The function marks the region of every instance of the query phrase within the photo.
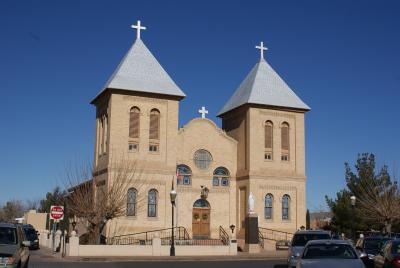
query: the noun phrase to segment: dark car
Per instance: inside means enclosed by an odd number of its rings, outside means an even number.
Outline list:
[[[370,268],[374,267],[374,259],[375,255],[377,255],[382,247],[387,241],[392,240],[389,238],[377,236],[376,236],[374,237],[364,237],[359,239],[356,244],[356,248],[359,253],[363,255],[362,259],[366,267],[366,268]]]
[[[29,255],[29,250],[30,242],[25,239],[25,235],[22,227],[14,224],[4,223],[0,223],[0,267],[8,267],[6,268],[15,267],[28,267]]]
[[[326,231],[316,230],[300,230],[302,231],[297,231],[294,235],[290,244],[289,243],[288,256],[287,261],[288,267],[296,267],[297,262],[304,248],[308,241],[315,240],[324,240],[331,239],[331,237],[330,233]]]
[[[374,258],[374,267],[377,268],[399,268],[400,266],[400,240],[391,240],[393,241],[388,241],[380,251]]]
[[[36,231],[33,227],[32,225],[23,225],[22,227],[25,233],[26,240],[30,241],[31,243],[30,249],[39,249],[39,239]]]

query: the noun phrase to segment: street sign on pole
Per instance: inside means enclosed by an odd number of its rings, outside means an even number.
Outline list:
[[[51,206],[50,211],[50,219],[57,220],[63,220],[64,214],[64,207],[62,206]]]

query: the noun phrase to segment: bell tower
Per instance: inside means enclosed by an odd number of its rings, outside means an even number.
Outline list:
[[[266,222],[260,222],[260,226],[273,226],[278,229],[294,230],[305,223],[305,154],[304,131],[304,114],[310,109],[289,87],[267,62],[264,58],[264,53],[267,49],[262,42],[256,48],[260,50],[260,59],[252,69],[228,101],[217,115],[222,119],[222,127],[227,134],[238,141],[237,164],[237,187],[238,225],[243,227],[247,204],[247,198],[251,192],[255,198],[255,210]],[[290,210],[287,216],[282,207],[282,203],[285,195],[290,196]],[[273,196],[272,214],[266,213],[266,194]]]

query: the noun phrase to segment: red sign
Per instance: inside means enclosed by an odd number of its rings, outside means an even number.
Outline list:
[[[51,206],[50,211],[50,219],[58,220],[62,220],[64,215],[64,207],[62,206]]]

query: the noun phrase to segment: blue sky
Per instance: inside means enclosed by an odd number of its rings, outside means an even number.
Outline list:
[[[136,33],[129,27],[139,18],[148,29],[142,33],[142,39],[175,81],[188,96],[180,104],[180,126],[197,116],[197,109],[204,105],[208,108],[210,118],[220,124],[216,114],[258,60],[259,52],[253,47],[261,41],[269,48],[265,58],[291,87],[313,110],[306,115],[307,206],[314,210],[325,204],[324,195],[332,195],[344,186],[344,161],[354,162],[359,152],[374,152],[380,165],[389,164],[399,176],[400,162],[399,115],[400,87],[400,33],[400,1],[217,1],[141,1],[24,1],[2,0],[0,5],[0,82],[2,119],[0,137],[0,176],[1,186],[0,203],[10,199],[27,199],[40,198],[57,185],[67,163],[80,159],[90,159],[93,155],[95,108],[88,103],[98,93],[134,40]]]

